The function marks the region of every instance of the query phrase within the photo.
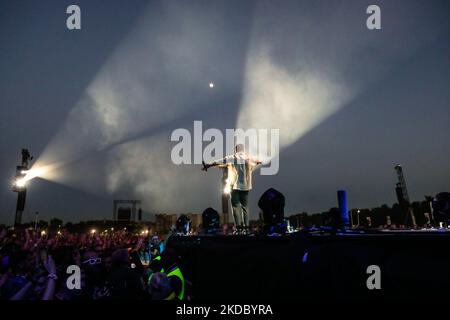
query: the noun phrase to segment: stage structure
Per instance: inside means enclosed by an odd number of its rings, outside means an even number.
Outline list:
[[[398,179],[398,183],[396,185],[396,193],[399,204],[403,211],[406,213],[405,218],[405,225],[407,225],[408,219],[414,229],[417,227],[416,221],[412,206],[411,206],[406,184],[405,178],[403,173],[402,166],[399,164],[395,166]]]
[[[138,221],[142,221],[142,211],[140,207],[137,211],[137,206],[141,207],[141,200],[113,200],[113,221],[136,221],[136,214],[138,211],[138,218],[137,216]]]
[[[22,220],[22,216],[25,206],[26,195],[27,189],[25,178],[26,172],[29,168],[29,163],[33,158],[29,153],[28,149],[22,149],[21,153],[22,157],[21,165],[16,166],[16,171],[15,180],[13,186],[13,191],[18,193],[14,225],[15,227],[21,224]]]

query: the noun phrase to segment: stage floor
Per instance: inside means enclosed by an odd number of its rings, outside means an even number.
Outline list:
[[[193,298],[204,300],[267,299],[288,299],[329,298],[334,299],[411,298],[450,297],[449,291],[450,283],[450,232],[446,230],[389,230],[366,232],[358,231],[335,235],[317,232],[299,232],[277,237],[251,235],[245,236],[174,236],[169,239],[168,246],[174,248],[182,259],[181,267],[186,277],[192,284],[191,291]],[[369,290],[366,283],[371,274],[367,274],[367,267],[377,265],[380,269],[381,290]]]

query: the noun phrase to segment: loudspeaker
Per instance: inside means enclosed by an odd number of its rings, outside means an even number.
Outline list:
[[[262,210],[263,216],[263,220],[264,224],[263,231],[265,233],[284,233],[286,230],[286,226],[284,220],[284,214],[285,198],[283,194],[275,189],[271,188],[263,193],[258,202],[258,207]]]
[[[220,228],[220,217],[217,211],[210,207],[206,209],[205,209],[202,214],[202,224],[204,229],[206,233],[214,232]]]

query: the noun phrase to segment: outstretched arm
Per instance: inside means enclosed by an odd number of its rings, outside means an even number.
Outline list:
[[[208,164],[203,161],[202,160],[202,165],[203,165],[202,169],[203,171],[207,171],[210,167],[218,166],[219,164],[215,162],[209,163]]]
[[[222,167],[226,167],[226,165],[227,165],[225,161],[221,160],[219,161],[217,160],[210,163],[204,163],[206,162],[202,161],[202,171],[206,171],[211,167],[217,167],[215,166]]]
[[[254,167],[262,165],[263,163],[260,159],[254,158],[250,158],[250,162]]]
[[[43,263],[45,267],[49,274],[47,282],[47,285],[43,295],[42,300],[51,300],[53,299],[56,287],[56,278],[57,280],[56,272],[57,272],[55,263],[51,255],[49,255],[47,261]]]

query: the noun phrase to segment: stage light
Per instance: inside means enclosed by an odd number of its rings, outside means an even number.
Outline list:
[[[220,228],[220,217],[217,211],[210,207],[206,209],[205,209],[202,214],[202,223],[204,231],[209,234],[217,232]]]
[[[176,229],[177,233],[183,234],[185,235],[189,234],[190,230],[191,221],[190,220],[186,215],[182,214],[177,220],[176,223]]]
[[[14,183],[14,185],[18,188],[25,188],[26,186],[26,182],[25,178],[21,178],[23,179],[16,180]]]
[[[41,236],[42,236],[46,235],[46,231],[44,230],[41,231]]]
[[[258,207],[262,210],[264,226],[262,231],[267,234],[272,234],[276,233],[281,234],[285,233],[287,226],[284,219],[284,215],[285,199],[284,195],[280,192],[272,188],[270,188],[263,193],[258,202]]]
[[[92,229],[91,232],[91,234],[95,234],[96,233],[96,229]]]

